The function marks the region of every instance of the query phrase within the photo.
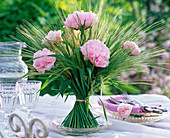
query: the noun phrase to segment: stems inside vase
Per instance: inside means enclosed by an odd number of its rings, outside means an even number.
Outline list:
[[[98,125],[98,124],[95,117],[94,117],[89,108],[87,103],[85,101],[83,102],[76,101],[73,108],[69,114],[67,116],[62,123],[62,124],[64,127],[77,128],[90,128],[97,127]]]

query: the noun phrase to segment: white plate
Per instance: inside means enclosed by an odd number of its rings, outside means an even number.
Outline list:
[[[169,113],[170,112],[163,112],[162,114],[158,114],[154,113],[149,115],[149,116],[138,117],[132,116],[127,117],[129,118],[124,119],[119,116],[118,112],[114,112],[109,110],[106,110],[106,113],[107,117],[112,119],[123,120],[129,122],[135,123],[142,124],[152,123],[158,121],[167,117]],[[103,109],[102,107],[94,107],[92,108],[91,109],[91,110],[93,113],[94,114],[102,116],[104,116]]]

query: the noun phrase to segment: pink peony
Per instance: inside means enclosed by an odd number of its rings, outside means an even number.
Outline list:
[[[163,90],[162,92],[161,88],[157,87],[155,87],[151,90],[153,94],[163,94]]]
[[[163,44],[162,42],[162,46],[166,48],[170,48],[170,40],[165,41]]]
[[[53,67],[56,60],[56,58],[54,57],[50,57],[46,55],[52,55],[56,53],[54,53],[49,50],[45,48],[41,51],[42,50],[40,50],[35,53],[34,54],[34,58],[40,57],[42,58],[40,58],[33,60],[33,65],[37,70],[39,73],[44,74],[45,72],[45,70],[49,70]],[[43,57],[41,57],[42,55]]]
[[[158,32],[153,32],[152,34],[155,38],[158,34]]]
[[[164,52],[162,55],[162,59],[164,59],[165,60],[170,58],[170,56],[168,52]]]
[[[152,83],[152,89],[154,89],[158,87],[158,83],[156,81],[153,85]]]
[[[85,21],[85,29],[91,28],[89,27],[92,26],[96,23],[98,22],[98,17],[96,16],[97,15],[91,12],[86,12],[82,11],[80,12],[76,11],[72,14],[69,14],[64,23],[66,26],[66,27],[73,28],[77,30],[81,28],[84,24]]]
[[[118,112],[120,117],[123,118],[127,118],[130,114],[132,110],[132,105],[123,103],[119,104],[119,107],[117,109]]]
[[[62,33],[61,30],[57,30],[59,31],[53,30],[55,31],[49,31],[48,35],[42,40],[42,44],[47,44],[48,40],[53,40],[51,41],[54,45],[56,43],[52,41],[63,41],[62,37],[61,36]]]
[[[163,29],[162,28],[161,33],[165,33],[165,29]]]
[[[168,64],[165,64],[165,67],[169,69],[170,67],[170,63],[166,63]]]
[[[131,54],[131,56],[134,56],[139,55],[141,50],[140,49],[136,43],[135,42],[127,41],[123,43],[122,48],[125,50],[130,49],[128,48],[132,49]]]
[[[85,61],[86,60],[90,60],[92,64],[93,62],[94,64],[94,59],[95,61],[95,66],[100,67],[107,67],[109,64],[110,52],[108,48],[104,43],[98,40],[90,40],[84,44],[81,48],[81,51],[84,56]]]
[[[147,46],[150,48],[152,48],[156,46],[156,44],[154,43],[147,43]]]
[[[163,78],[159,78],[158,81],[159,84],[162,85],[164,84],[164,79]]]
[[[165,25],[169,28],[170,28],[170,24]]]
[[[165,82],[170,81],[170,75],[166,76],[165,75],[164,80]]]

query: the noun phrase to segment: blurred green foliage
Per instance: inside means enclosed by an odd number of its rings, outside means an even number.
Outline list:
[[[9,35],[10,35],[14,32],[15,32],[16,27],[20,25],[24,20],[37,22],[38,23],[43,23],[45,17],[46,20],[47,19],[54,15],[54,12],[51,7],[49,0],[43,0],[39,2],[40,1],[34,0],[26,0],[28,1],[22,0],[1,0],[0,3],[0,41],[6,41]]]
[[[34,22],[40,25],[40,26],[46,24],[48,20],[52,25],[58,25],[59,21],[57,18],[54,8],[58,9],[62,9],[64,12],[69,13],[75,10],[81,10],[87,11],[89,7],[89,0],[43,0],[39,1],[35,0],[0,0],[0,41],[9,41],[9,35],[16,35],[16,27],[20,26],[24,21],[29,21]],[[127,24],[130,20],[140,20],[141,23],[146,22],[148,25],[156,21],[164,20],[165,22],[169,22],[170,18],[168,18],[169,14],[170,2],[169,0],[116,0],[110,1],[112,0],[104,0],[104,7],[103,14],[108,13],[112,16],[119,13],[118,17],[123,24]],[[41,92],[41,96],[48,91],[50,95],[56,95],[56,90],[60,84],[60,82],[52,82],[47,89]],[[138,90],[134,88],[136,87],[127,85],[126,89],[129,93],[134,94],[138,94],[141,92]],[[113,88],[105,87],[105,94],[109,94],[113,93],[121,93]],[[97,4],[101,0],[91,0],[91,8],[93,12]],[[47,76],[42,75],[37,78],[44,82]],[[75,9],[76,6],[80,9]]]
[[[0,3],[0,41],[7,41],[8,36],[12,34],[13,31],[15,34],[15,28],[21,24],[24,20],[28,21],[32,21],[43,25],[46,21],[56,17],[55,14],[55,10],[52,8],[60,8],[66,12],[67,13],[69,13],[74,10],[77,10],[73,8],[78,5],[81,9],[89,9],[87,8],[89,1],[83,0],[43,0],[39,1],[35,0],[1,0]],[[141,19],[139,20],[144,21],[147,19],[152,17],[152,21],[148,20],[148,24],[155,22],[153,21],[158,21],[162,19],[166,20],[168,19],[169,11],[170,10],[166,8],[169,8],[170,2],[169,0],[116,0],[112,1],[108,0],[104,0],[104,13],[108,13],[111,15],[113,15],[117,13],[120,13],[119,19],[121,19],[123,24],[127,24],[130,20],[134,20]],[[96,5],[101,1],[97,0],[91,0],[92,9],[94,10]],[[158,6],[153,6],[156,2],[160,5]],[[53,2],[53,6],[51,5],[51,1]],[[155,11],[153,11],[153,8],[155,8]]]

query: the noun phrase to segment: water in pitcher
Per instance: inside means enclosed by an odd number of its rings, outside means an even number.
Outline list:
[[[24,43],[12,41],[8,42],[0,42],[0,82],[6,82],[10,81],[15,82],[24,75],[28,72],[28,68],[27,66],[22,59],[21,53],[22,47],[26,47],[26,44]],[[25,77],[24,79],[26,79]]]

